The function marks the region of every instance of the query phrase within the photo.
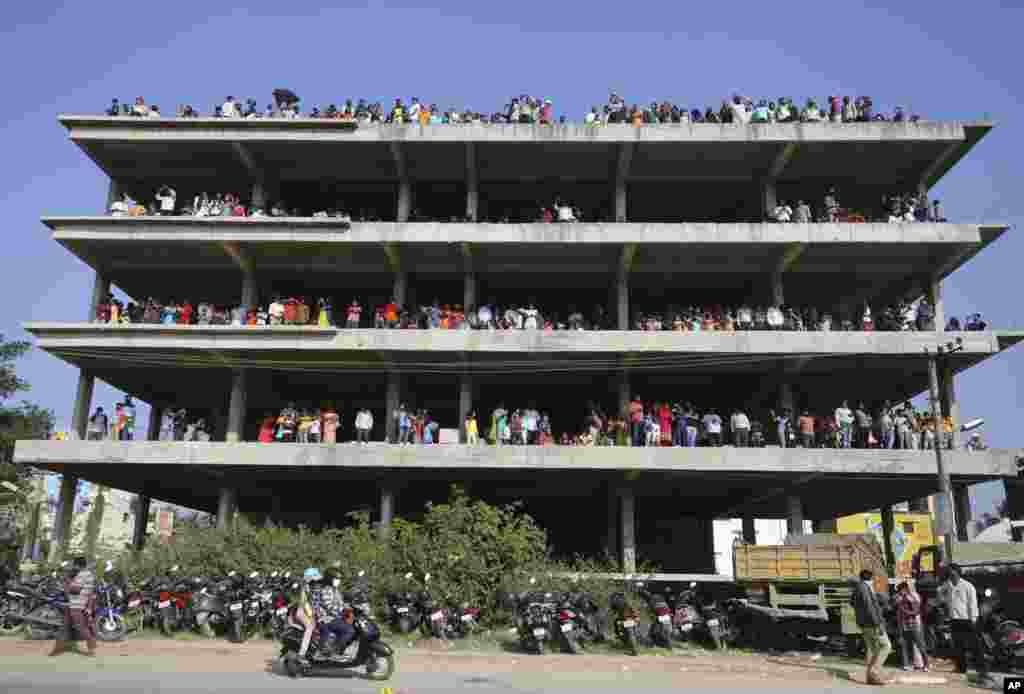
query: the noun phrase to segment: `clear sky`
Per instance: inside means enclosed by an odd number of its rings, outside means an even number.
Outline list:
[[[0,136],[7,162],[0,173],[0,194],[8,220],[0,289],[12,302],[0,315],[0,331],[8,338],[26,338],[20,326],[24,320],[83,320],[93,280],[93,272],[51,240],[38,218],[45,214],[97,214],[104,208],[108,181],[56,123],[58,112],[100,112],[115,96],[126,102],[141,94],[168,114],[185,101],[207,113],[228,94],[268,104],[273,87],[289,87],[302,96],[304,108],[361,97],[386,102],[396,97],[488,112],[503,107],[510,95],[526,92],[553,100],[556,114],[579,120],[614,88],[631,103],[667,99],[690,108],[715,105],[734,92],[765,98],[868,94],[887,113],[896,105],[931,119],[994,119],[999,126],[933,190],[952,221],[1020,223],[1024,210],[1020,188],[1024,130],[1019,114],[1024,88],[1016,54],[1024,21],[1021,3],[979,0],[954,7],[913,0],[890,4],[821,2],[713,3],[448,2],[435,9],[420,4],[286,2],[233,6],[228,2],[181,0],[168,4],[110,1],[53,3],[11,3],[5,12],[0,49],[10,107],[1,113]],[[1022,329],[1018,267],[1024,245],[1016,228],[945,283],[947,316],[982,311],[993,326]],[[957,388],[964,418],[985,417],[987,442],[998,447],[1024,446],[1019,422],[1024,404],[1024,352],[1022,348],[995,358],[958,379]],[[36,351],[19,363],[19,372],[32,383],[31,399],[55,410],[60,427],[68,427],[78,372],[54,358]],[[119,394],[100,384],[93,401],[109,410]],[[976,495],[979,511],[993,505],[994,489]]]

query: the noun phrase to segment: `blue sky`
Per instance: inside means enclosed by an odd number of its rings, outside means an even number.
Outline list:
[[[13,3],[6,10],[0,43],[10,107],[1,114],[0,136],[7,164],[0,172],[0,194],[6,214],[8,242],[0,287],[14,303],[0,314],[0,330],[8,339],[26,337],[19,325],[26,320],[82,320],[91,290],[93,272],[48,238],[41,214],[98,214],[104,205],[108,181],[70,141],[55,119],[57,112],[100,112],[115,96],[127,101],[140,94],[169,114],[185,101],[207,113],[228,94],[266,104],[274,87],[287,86],[302,96],[305,107],[361,97],[387,100],[416,96],[440,106],[492,111],[522,91],[553,99],[556,113],[578,120],[614,88],[632,103],[666,98],[691,108],[716,104],[733,92],[772,98],[868,94],[887,112],[896,104],[931,119],[995,119],[999,126],[934,190],[951,221],[1020,223],[1024,209],[1019,191],[1024,132],[1018,112],[1024,93],[1017,60],[1008,58],[1019,44],[1024,11],[1020,4],[979,1],[955,8],[910,0],[892,5],[824,2],[587,4],[574,2],[447,3],[434,10],[417,4],[265,3],[288,15],[222,2],[179,0],[171,5],[103,1],[92,3]],[[982,311],[995,327],[1023,328],[1016,271],[1024,245],[1016,228],[945,283],[947,316]],[[1024,348],[987,362],[958,379],[958,393],[965,418],[985,417],[988,443],[1001,447],[1022,446],[1019,424],[1024,404]],[[37,351],[20,362],[18,371],[34,385],[29,398],[54,410],[62,427],[69,422],[77,373],[56,359]],[[93,402],[110,408],[118,394],[101,384]],[[991,489],[979,493],[978,508],[985,511],[995,497]]]

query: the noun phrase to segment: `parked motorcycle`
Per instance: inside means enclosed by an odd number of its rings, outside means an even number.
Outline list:
[[[193,620],[191,610],[192,586],[187,578],[174,575],[180,568],[176,565],[171,568],[168,576],[158,578],[155,582],[155,587],[158,594],[158,601],[156,606],[159,613],[159,625],[161,632],[165,635],[170,635],[178,631],[190,630]]]
[[[294,619],[294,612],[290,613],[287,627],[282,637],[281,655],[286,672],[293,678],[313,674],[319,669],[349,669],[363,667],[367,678],[371,680],[382,681],[389,679],[394,672],[395,662],[392,648],[380,640],[379,627],[357,607],[352,607],[352,624],[355,630],[356,653],[350,654],[351,646],[343,653],[338,653],[335,635],[328,630],[316,627],[306,653],[308,664],[303,663],[298,655],[304,635],[304,626]]]
[[[625,592],[615,592],[610,597],[610,606],[612,611],[614,634],[620,641],[628,653],[635,656],[639,654],[639,642],[638,635],[639,617],[636,612],[627,602]]]
[[[97,583],[95,597],[96,601],[94,615],[96,635],[99,640],[110,642],[121,641],[127,636],[128,628],[123,614],[126,606],[126,596],[123,577],[113,571],[113,564],[108,561],[106,565],[106,580]]]
[[[230,581],[209,579],[204,581],[198,592],[193,595],[193,609],[196,627],[201,634],[210,638],[226,634],[231,623],[231,618],[226,599],[231,587]]]
[[[666,600],[672,609],[672,625],[674,638],[683,641],[695,640],[705,629],[704,621],[700,612],[695,592],[692,587],[677,594],[672,594],[671,589],[667,589]]]
[[[404,634],[412,632],[422,620],[422,616],[418,610],[416,596],[410,591],[388,593],[386,597],[387,611],[393,628],[400,633]],[[405,574],[406,581],[410,581],[414,575],[410,572]]]
[[[998,596],[992,588],[986,588],[980,609],[980,635],[987,652],[992,656],[994,666],[1000,670],[1017,671],[1024,663],[1024,627],[1019,621],[1007,618]]]
[[[576,611],[571,594],[567,593],[563,595],[554,618],[555,633],[558,637],[564,651],[571,654],[577,654],[582,643],[581,638],[580,622],[584,618]]]
[[[534,592],[520,593],[517,600],[516,617],[516,624],[521,644],[525,651],[540,655],[544,652],[545,644],[551,637],[551,630],[555,616],[555,607],[554,598],[551,593]],[[535,585],[535,579],[531,579],[531,585]]]
[[[648,634],[652,642],[657,646],[671,649],[671,644],[673,627],[672,622],[672,612],[663,594],[657,593],[652,593],[646,589],[644,583],[636,583],[640,597],[644,600],[653,618]]]
[[[437,603],[430,591],[426,587],[430,580],[430,574],[425,574],[424,579],[424,589],[417,593],[415,603],[416,610],[421,615],[420,628],[423,635],[441,639],[445,638],[448,628],[449,616],[446,609]]]

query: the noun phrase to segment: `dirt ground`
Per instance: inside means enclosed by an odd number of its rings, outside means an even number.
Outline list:
[[[691,651],[676,649],[669,653],[634,656],[613,653],[534,656],[509,652],[487,653],[454,650],[439,642],[423,641],[409,648],[407,644],[395,645],[402,673],[524,674],[587,678],[629,674],[667,675],[687,672],[687,679],[698,678],[702,681],[726,680],[734,686],[741,683],[819,689],[842,683],[863,683],[863,667],[857,662],[834,657],[795,653],[772,655],[760,653]],[[0,670],[25,672],[46,671],[88,671],[94,668],[127,672],[250,673],[276,670],[277,645],[265,640],[236,645],[222,641],[189,640],[137,637],[118,643],[99,643],[99,658],[91,659],[71,653],[55,658],[45,657],[53,643],[10,638],[0,639]],[[889,674],[909,686],[942,685],[945,691],[971,688],[966,679],[952,673],[951,663],[940,661],[931,674],[915,675],[892,670]]]

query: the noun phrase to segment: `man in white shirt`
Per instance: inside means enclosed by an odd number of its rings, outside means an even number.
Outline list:
[[[87,440],[97,440],[101,441],[105,439],[109,431],[109,421],[101,406],[97,408],[93,416],[89,418],[87,428]]]
[[[951,630],[956,652],[955,659],[958,672],[965,675],[968,667],[968,651],[977,657],[979,680],[988,679],[988,667],[978,631],[978,621],[979,613],[976,589],[972,584],[961,577],[961,568],[954,564],[949,567],[947,581],[940,586],[938,593],[939,597],[948,608],[951,622]]]
[[[228,96],[221,108],[221,116],[224,118],[237,118],[241,115],[237,105],[232,96]]]
[[[791,221],[793,212],[792,208],[783,202],[779,202],[773,210],[773,216],[776,222],[783,223],[787,223]]]
[[[373,427],[373,417],[371,412],[367,409],[363,407],[357,414],[355,421],[355,425],[357,432],[357,441],[364,445],[368,444],[370,438],[370,434]]]
[[[408,111],[408,121],[414,123],[418,123],[419,115],[422,108],[418,98],[414,97]]]
[[[563,204],[560,200],[556,200],[554,205],[557,213],[557,218],[559,222],[574,222],[576,219],[571,206]]]
[[[732,432],[734,445],[737,447],[748,447],[749,443],[750,421],[748,417],[741,409],[736,409],[733,414],[730,421],[730,425]]]
[[[709,446],[721,446],[722,421],[721,418],[713,408],[703,417],[703,422],[708,443]]]
[[[168,185],[162,185],[158,190],[155,197],[158,204],[158,208],[161,215],[173,215],[176,203],[176,191]]]

